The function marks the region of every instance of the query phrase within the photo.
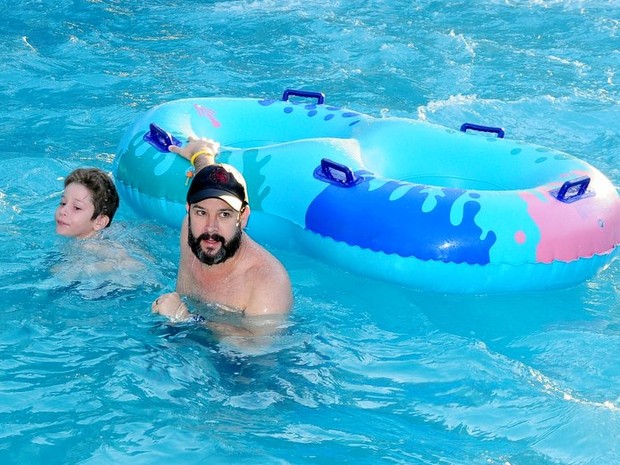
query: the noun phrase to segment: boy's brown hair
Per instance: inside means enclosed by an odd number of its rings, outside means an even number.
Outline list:
[[[94,212],[91,220],[95,219],[101,214],[108,216],[109,221],[106,227],[110,225],[117,209],[119,205],[119,197],[115,186],[111,178],[106,173],[99,169],[95,168],[78,168],[69,174],[64,181],[64,188],[72,183],[78,183],[84,185],[91,193],[94,206]]]

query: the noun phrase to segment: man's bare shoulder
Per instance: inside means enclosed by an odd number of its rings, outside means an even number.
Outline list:
[[[248,254],[248,269],[253,273],[262,274],[266,277],[275,278],[285,278],[288,280],[288,274],[285,268],[279,260],[272,254],[269,251],[249,237],[246,236],[248,240],[248,248],[246,253]]]
[[[253,240],[248,252],[252,255],[246,270],[246,279],[252,283],[252,294],[251,303],[246,309],[246,314],[251,315],[286,313],[291,309],[293,301],[291,283],[288,273],[280,261],[268,251]]]

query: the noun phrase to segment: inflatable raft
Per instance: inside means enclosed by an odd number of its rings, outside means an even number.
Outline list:
[[[260,242],[277,247],[292,246],[313,257],[352,272],[422,290],[445,293],[502,293],[567,287],[589,279],[614,259],[620,239],[620,200],[614,185],[598,170],[578,158],[556,150],[503,138],[503,130],[465,124],[460,131],[405,118],[378,118],[325,104],[323,94],[288,90],[281,99],[199,98],[172,101],[155,107],[138,118],[121,138],[114,164],[114,174],[121,197],[139,213],[178,228],[185,213],[185,196],[193,171],[188,161],[166,150],[169,144],[181,145],[189,136],[214,138],[223,145],[218,160],[235,166],[246,176],[252,213],[247,232]]]

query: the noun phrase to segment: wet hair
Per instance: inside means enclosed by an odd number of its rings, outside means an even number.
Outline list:
[[[102,214],[108,216],[109,220],[108,227],[111,223],[115,213],[119,205],[119,197],[115,186],[110,176],[101,170],[96,168],[78,168],[69,174],[64,181],[65,188],[72,183],[78,183],[86,187],[91,193],[94,206],[94,212],[91,220],[95,219]]]

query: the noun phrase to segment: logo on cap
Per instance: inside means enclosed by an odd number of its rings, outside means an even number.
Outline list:
[[[224,168],[220,166],[216,166],[210,173],[209,177],[211,181],[215,184],[226,184],[230,181],[230,177],[228,172]]]

